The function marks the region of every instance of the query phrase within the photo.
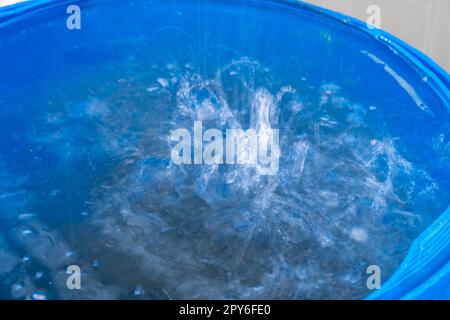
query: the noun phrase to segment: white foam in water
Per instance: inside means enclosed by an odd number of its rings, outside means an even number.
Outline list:
[[[368,124],[368,114],[379,112],[375,105],[365,106],[344,98],[336,84],[326,84],[316,90],[305,82],[305,87],[272,84],[270,70],[246,58],[241,58],[207,76],[192,65],[185,67],[172,61],[150,72],[155,78],[144,83],[137,74],[104,85],[111,94],[66,102],[58,112],[49,112],[41,118],[49,129],[34,142],[51,149],[68,166],[78,163],[94,167],[98,177],[73,176],[73,184],[87,180],[92,181],[74,221],[57,226],[49,223],[30,205],[20,210],[13,234],[16,250],[5,244],[0,252],[0,274],[10,274],[13,279],[9,295],[15,298],[45,299],[49,297],[70,298],[252,298],[361,298],[367,294],[366,269],[371,264],[379,265],[386,277],[397,267],[412,240],[422,228],[422,207],[415,204],[434,199],[440,188],[426,171],[407,160],[397,147],[399,142],[384,128]],[[254,166],[238,165],[174,165],[170,160],[170,131],[179,128],[191,128],[197,119],[206,126],[223,130],[230,128],[276,128],[280,130],[280,161],[278,174],[272,176],[260,175]],[[79,292],[65,290],[65,266],[74,263],[83,269],[83,290]],[[54,185],[49,187],[46,209],[58,212],[58,198],[67,196],[60,186]],[[23,265],[30,262],[21,262],[18,248],[30,256],[38,268],[31,273]],[[79,142],[85,138],[91,147],[81,147]],[[1,189],[0,196],[7,199],[11,193]],[[38,271],[41,276],[33,280]]]

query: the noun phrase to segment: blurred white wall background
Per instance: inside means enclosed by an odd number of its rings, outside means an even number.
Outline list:
[[[373,5],[379,6],[381,10],[381,28],[407,42],[414,47],[425,53],[444,68],[448,73],[450,70],[450,0],[304,0],[304,1],[324,7],[366,21],[368,16],[366,12],[368,6]]]
[[[400,38],[431,57],[445,69],[450,72],[450,0],[302,0],[311,3],[355,17],[366,22],[368,15],[366,11],[369,5],[378,5],[381,10],[381,20],[382,28]],[[0,0],[0,7],[8,5],[27,0]]]
[[[0,0],[0,7],[1,7],[17,3],[26,1],[28,0]]]

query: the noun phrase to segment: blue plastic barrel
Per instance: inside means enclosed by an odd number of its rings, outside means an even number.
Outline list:
[[[0,8],[0,285],[0,298],[131,298],[308,299],[450,299],[450,102],[450,76],[427,56],[382,30],[371,29],[355,19],[297,1],[250,0],[246,1],[197,0],[77,1],[70,10],[73,1],[42,1],[36,0]],[[260,175],[250,167],[178,166],[171,161],[169,132],[199,120],[224,130],[231,126],[260,127],[269,123],[280,130],[281,152],[278,172],[273,176]],[[88,276],[85,292],[65,291],[65,266],[76,263]],[[368,265],[381,265],[382,289],[366,287]]]

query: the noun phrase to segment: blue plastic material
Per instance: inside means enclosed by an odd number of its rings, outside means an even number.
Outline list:
[[[369,299],[450,299],[450,207],[424,232],[415,240],[406,258],[393,276],[387,282],[383,284],[382,288],[369,297]]]
[[[377,92],[387,92],[401,100],[411,102],[411,95],[406,94],[402,88],[392,88],[394,82],[392,75],[396,75],[382,59],[357,56],[360,46],[367,43],[367,48],[380,53],[383,58],[416,82],[426,79],[427,86],[419,88],[420,94],[426,97],[431,111],[441,123],[442,128],[448,128],[448,115],[441,111],[450,106],[450,75],[429,58],[407,44],[384,31],[368,29],[365,23],[346,16],[297,1],[214,1],[222,5],[243,4],[260,8],[275,8],[281,12],[291,12],[314,17],[315,21],[350,34],[349,39],[355,42],[350,45],[347,40],[337,39],[336,44],[339,50],[334,51],[323,42],[319,44],[311,42],[312,29],[301,35],[306,47],[324,59],[320,61],[309,61],[315,55],[302,51],[298,53],[300,63],[296,66],[308,71],[318,87],[322,84],[322,74],[314,74],[314,68],[329,72],[324,78],[329,82],[342,81],[343,91],[351,92],[351,99],[356,102],[369,96],[375,103],[383,101]],[[137,36],[146,31],[147,26],[127,26],[120,14],[109,7],[105,14],[100,11],[93,11],[91,15],[106,25],[104,29],[96,25],[97,20],[86,20],[97,33],[72,34],[69,41],[65,27],[55,27],[50,23],[44,24],[45,17],[63,13],[57,23],[64,23],[64,7],[73,1],[46,1],[40,0],[20,3],[0,10],[0,54],[5,53],[0,58],[0,99],[5,94],[8,103],[14,103],[15,99],[27,100],[24,94],[8,95],[15,86],[32,88],[35,83],[53,85],[61,79],[69,79],[71,75],[88,66],[94,68],[104,60],[122,59],[127,56],[116,42],[110,41],[115,50],[100,50],[89,58],[90,51],[86,51],[86,56],[82,56],[82,45],[95,46],[98,39],[107,38],[110,29],[116,32],[115,36],[124,38],[135,32]],[[402,264],[389,280],[383,283],[382,288],[371,295],[366,299],[450,299],[450,208],[441,215],[415,240]],[[280,41],[264,42],[265,50],[255,50],[245,37],[225,28],[219,40],[240,47],[245,54],[255,56],[268,64],[274,65],[279,62],[273,56],[278,53],[280,64],[284,63],[283,57],[298,49],[294,43]],[[16,28],[32,22],[38,23],[36,37],[44,30],[53,30],[43,37],[52,43],[42,43],[26,33],[8,39],[6,43],[14,49],[3,48],[3,37],[17,32]],[[46,59],[55,61],[36,64],[30,59],[41,54],[63,51],[71,47],[73,41],[83,44],[73,49],[81,51],[74,55],[70,50],[66,50],[63,58],[48,54]],[[396,128],[397,132],[408,132],[410,124],[414,122],[414,129],[421,127],[417,117],[399,121]],[[354,54],[362,70],[354,70],[346,64],[343,71],[337,67],[347,57]],[[351,91],[360,72],[367,84],[363,90]],[[30,61],[24,58],[19,51],[21,41],[29,46]],[[85,8],[101,5],[101,1],[76,1]],[[171,21],[187,28],[192,27],[183,17],[178,20]],[[253,30],[261,39],[272,30],[257,29]],[[279,29],[286,34],[291,31],[285,26],[295,25],[292,19]],[[127,8],[128,12],[145,22],[145,17],[139,17],[140,13]],[[436,165],[431,168],[438,177],[443,166]],[[17,120],[18,126],[23,124],[21,117],[10,116],[11,121]],[[419,150],[420,141],[414,141],[408,146]],[[374,70],[373,79],[365,74],[365,68]],[[5,125],[0,133],[10,134],[12,129]],[[205,26],[214,30],[214,22],[205,20]],[[6,151],[15,148],[6,142],[2,146]],[[201,41],[197,41],[203,53],[208,51]],[[114,21],[107,19],[108,12],[113,13]],[[245,16],[236,16],[237,21],[245,21]],[[433,213],[429,216],[435,217],[444,207]],[[33,39],[33,43],[25,41],[20,37]],[[197,25],[192,28],[191,33],[198,32]],[[434,131],[430,125],[423,130]],[[7,60],[13,63],[1,65]],[[118,28],[122,23],[124,30]],[[418,114],[421,110],[412,110]],[[428,155],[419,155],[425,159]],[[378,69],[373,67],[375,61]],[[192,2],[187,0],[183,5]],[[160,21],[149,21],[156,24]],[[61,70],[66,65],[67,69]]]

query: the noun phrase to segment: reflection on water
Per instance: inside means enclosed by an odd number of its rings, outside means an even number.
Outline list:
[[[406,159],[396,147],[402,142],[391,136],[386,128],[375,125],[379,110],[355,103],[341,95],[339,86],[331,84],[310,88],[305,80],[304,87],[278,86],[270,71],[256,61],[243,57],[219,68],[207,78],[192,65],[180,65],[175,62],[154,66],[145,74],[132,74],[103,83],[94,91],[110,93],[83,99],[53,101],[43,109],[33,128],[40,133],[27,137],[30,157],[43,166],[25,175],[17,176],[2,163],[1,191],[3,219],[10,228],[2,235],[0,262],[2,282],[7,285],[2,294],[14,298],[69,298],[78,294],[65,289],[65,268],[72,263],[82,268],[82,297],[89,298],[337,298],[354,298],[366,295],[365,280],[367,266],[376,262],[388,274],[397,266],[411,241],[423,227],[423,216],[433,207],[439,208],[439,185],[425,170]],[[201,120],[211,128],[257,128],[264,119],[259,113],[267,114],[271,127],[280,129],[280,169],[276,176],[260,176],[254,167],[245,165],[179,166],[171,164],[169,133],[176,128],[190,128],[195,120]],[[47,162],[58,162],[57,167],[47,166]]]
[[[433,96],[410,81],[400,62],[393,63],[383,54],[375,60],[350,40],[340,42],[338,34],[294,16],[272,16],[286,38],[303,37],[304,43],[319,46],[293,55],[281,46],[271,28],[233,34],[234,23],[245,26],[251,11],[218,11],[229,27],[221,30],[222,41],[203,47],[201,32],[185,31],[199,25],[213,31],[217,23],[212,8],[205,19],[186,19],[188,10],[181,5],[175,11],[168,5],[154,12],[142,5],[154,19],[138,14],[145,9],[130,6],[128,13],[141,23],[125,25],[133,30],[119,31],[100,26],[106,40],[97,48],[95,33],[79,33],[95,39],[90,50],[80,45],[44,60],[22,73],[16,91],[5,92],[0,101],[0,297],[19,299],[121,298],[128,299],[227,298],[253,299],[360,298],[368,294],[366,267],[378,264],[385,280],[400,263],[413,239],[449,204],[448,165],[450,130],[433,113],[437,108]],[[199,119],[206,128],[230,129],[269,126],[280,130],[280,161],[277,176],[259,175],[255,167],[243,165],[173,165],[170,159],[172,129],[189,128]],[[66,289],[67,267],[74,264],[82,268],[81,290]],[[370,67],[378,80],[376,89],[367,78],[349,79]],[[8,42],[11,47],[29,44],[29,32]],[[6,57],[5,45],[0,50],[8,60],[28,64],[19,51]],[[336,65],[349,72],[331,81],[328,71]],[[32,32],[49,35],[56,24],[42,24]],[[93,17],[98,21],[111,20],[105,12],[93,10],[86,23]],[[411,92],[428,104],[426,110],[417,106]],[[3,74],[9,70],[5,65],[0,73],[7,86],[15,83]],[[251,34],[241,47],[235,38]],[[324,59],[312,63],[311,51]],[[330,44],[343,47],[329,55]],[[276,48],[265,56],[261,46]],[[148,37],[143,28],[147,25],[153,36]],[[378,86],[391,95],[378,94]],[[248,28],[268,22],[256,21]]]

